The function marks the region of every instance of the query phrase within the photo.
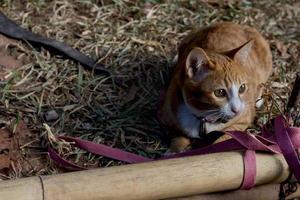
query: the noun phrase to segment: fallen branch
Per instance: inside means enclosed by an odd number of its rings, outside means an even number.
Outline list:
[[[289,111],[290,110],[293,108],[299,108],[300,106],[300,73],[297,73],[295,81],[293,87],[288,103],[287,107]]]
[[[289,114],[292,118],[292,123],[293,121],[294,126],[300,126],[300,73],[297,73],[296,77],[292,90],[288,103],[287,108],[287,110]]]
[[[94,70],[96,73],[108,75],[114,75],[110,70],[105,68],[102,64],[96,62],[96,61],[64,43],[51,39],[43,37],[37,34],[35,34],[19,26],[13,21],[8,18],[0,11],[0,33],[12,38],[25,41],[30,43],[33,45],[42,46],[47,49],[51,52],[55,51],[73,60],[77,61],[83,65],[86,69],[90,70]]]

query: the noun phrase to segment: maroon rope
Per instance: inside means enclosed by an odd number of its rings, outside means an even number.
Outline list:
[[[254,150],[246,150],[243,158],[244,162],[244,175],[241,187],[239,188],[246,190],[248,190],[255,186],[256,178],[256,154]]]
[[[289,133],[288,135],[288,131],[285,126],[283,117],[281,116],[280,116],[275,119],[275,135],[277,142],[278,145],[284,157],[295,176],[298,181],[300,181],[300,162],[294,146],[292,142]]]
[[[238,131],[224,132],[233,138],[219,143],[218,143],[202,148],[163,157],[157,160],[176,158],[187,156],[201,155],[205,154],[240,150],[241,151],[245,151],[244,162],[244,177],[241,185],[241,189],[250,189],[255,185],[256,167],[256,162],[255,151],[261,151],[273,153],[282,153],[295,177],[300,181],[300,162],[295,149],[300,148],[300,128],[294,127],[286,127],[284,117],[280,116],[275,119],[275,134],[268,131],[266,127],[262,127],[262,135],[253,135]],[[152,161],[152,159],[147,158],[131,153],[104,145],[95,143],[77,138],[62,136],[58,138],[71,142],[74,142],[74,145],[89,152],[99,155],[129,163],[138,163]],[[50,158],[60,165],[72,170],[79,170],[86,169],[69,162],[64,159],[56,152],[51,148],[49,148],[49,154]]]

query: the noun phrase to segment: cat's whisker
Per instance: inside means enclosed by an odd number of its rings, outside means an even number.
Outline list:
[[[215,110],[211,110],[203,112],[203,115],[207,115],[216,113],[220,110],[217,109]]]
[[[211,118],[216,119],[216,120],[221,118],[223,114],[221,111],[220,113],[218,109],[218,112],[213,113],[205,116],[207,118]]]
[[[216,110],[212,110],[204,112],[203,115],[209,116],[207,115],[213,115],[219,113],[219,111],[217,108]]]

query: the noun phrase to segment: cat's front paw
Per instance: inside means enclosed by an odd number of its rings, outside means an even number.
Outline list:
[[[228,135],[224,135],[218,138],[218,139],[213,142],[213,144],[214,144],[228,140],[232,138],[232,137]]]
[[[161,156],[166,157],[171,156],[177,153],[178,152],[174,152],[169,149]]]
[[[169,151],[172,152],[177,153],[189,150],[190,148],[191,150],[191,142],[189,138],[185,137],[181,136],[183,137],[176,137],[171,140],[170,148]]]
[[[185,149],[178,151],[174,152],[174,151],[171,150],[173,149],[168,149],[163,155],[163,157],[166,157],[174,155],[178,153],[181,153],[189,150],[190,149]]]

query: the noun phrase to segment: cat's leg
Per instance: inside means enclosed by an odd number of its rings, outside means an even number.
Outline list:
[[[248,127],[249,123],[242,122],[238,122],[240,123],[237,123],[223,129],[222,131],[226,132],[227,131],[243,131]],[[213,142],[215,143],[213,144],[217,143],[222,142],[226,140],[231,139],[232,137],[226,134],[223,135]]]
[[[213,144],[225,141],[232,138],[231,137],[231,136],[224,134],[224,135],[220,137],[216,140],[213,142]]]
[[[191,140],[188,138],[183,136],[179,136],[179,137],[172,138],[171,141],[170,148],[168,152],[166,153],[172,153],[183,152],[188,150],[191,149]]]

